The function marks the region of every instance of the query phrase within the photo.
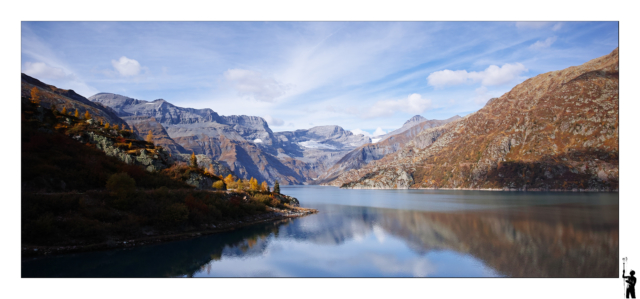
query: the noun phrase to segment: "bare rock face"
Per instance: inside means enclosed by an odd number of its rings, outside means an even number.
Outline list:
[[[618,48],[611,53],[581,65],[539,75],[529,79],[515,87],[509,92],[491,101],[482,109],[459,120],[445,125],[439,131],[425,130],[416,135],[405,147],[362,168],[349,170],[341,175],[345,187],[356,188],[367,188],[370,184],[363,179],[375,182],[389,182],[386,187],[392,188],[394,173],[388,169],[402,170],[413,176],[412,188],[455,188],[521,190],[575,190],[614,191],[618,189],[618,155],[619,151],[618,130]]]
[[[419,148],[423,148],[434,142],[443,132],[442,125],[458,120],[461,117],[457,116],[444,120],[427,120],[422,117],[417,115],[408,120],[403,127],[388,134],[383,136],[383,140],[376,143],[369,143],[361,146],[346,154],[331,167],[320,176],[317,182],[318,184],[327,185],[340,186],[354,179],[352,170],[357,170],[365,166],[373,161],[379,160],[388,155],[396,152],[410,142]],[[420,133],[427,130],[431,133]],[[389,135],[395,132],[399,132],[394,135]],[[409,125],[410,127],[404,128]]]

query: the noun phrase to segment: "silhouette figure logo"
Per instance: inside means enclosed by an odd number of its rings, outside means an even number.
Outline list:
[[[636,298],[635,293],[635,285],[637,280],[635,276],[635,271],[633,270],[630,271],[629,276],[625,276],[625,265],[628,260],[629,259],[625,257],[624,259],[623,257],[623,274],[622,276],[624,280],[624,284],[626,285],[626,298]]]

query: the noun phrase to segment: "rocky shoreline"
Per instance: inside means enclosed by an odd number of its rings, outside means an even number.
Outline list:
[[[204,229],[172,234],[158,235],[132,239],[111,241],[107,242],[91,244],[60,246],[37,246],[21,245],[22,258],[82,252],[92,251],[109,250],[154,244],[193,238],[218,233],[230,231],[247,226],[260,223],[272,221],[278,222],[287,219],[300,217],[312,214],[319,213],[317,209],[294,207],[290,210],[283,210],[275,208],[269,208],[269,212],[265,213],[246,217],[240,220],[226,222],[222,223],[206,225]]]

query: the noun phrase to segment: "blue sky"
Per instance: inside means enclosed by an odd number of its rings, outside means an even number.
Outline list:
[[[346,129],[367,134],[387,132],[396,129],[412,116],[418,114],[430,119],[443,119],[456,115],[462,116],[478,110],[492,97],[498,97],[526,79],[539,74],[581,64],[589,60],[609,53],[618,46],[618,22],[612,22],[21,22],[21,71],[61,88],[70,88],[87,97],[99,92],[111,92],[149,101],[161,98],[182,107],[210,108],[222,115],[257,115],[265,118],[273,131],[286,131],[322,125],[339,125]]]

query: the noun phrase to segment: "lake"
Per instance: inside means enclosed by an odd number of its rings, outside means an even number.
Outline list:
[[[319,209],[319,213],[299,218],[254,225],[233,231],[186,240],[124,249],[22,259],[22,277],[618,277],[619,193],[453,191],[449,190],[346,190],[333,187],[313,186],[281,186],[281,193],[297,197],[303,207]]]

